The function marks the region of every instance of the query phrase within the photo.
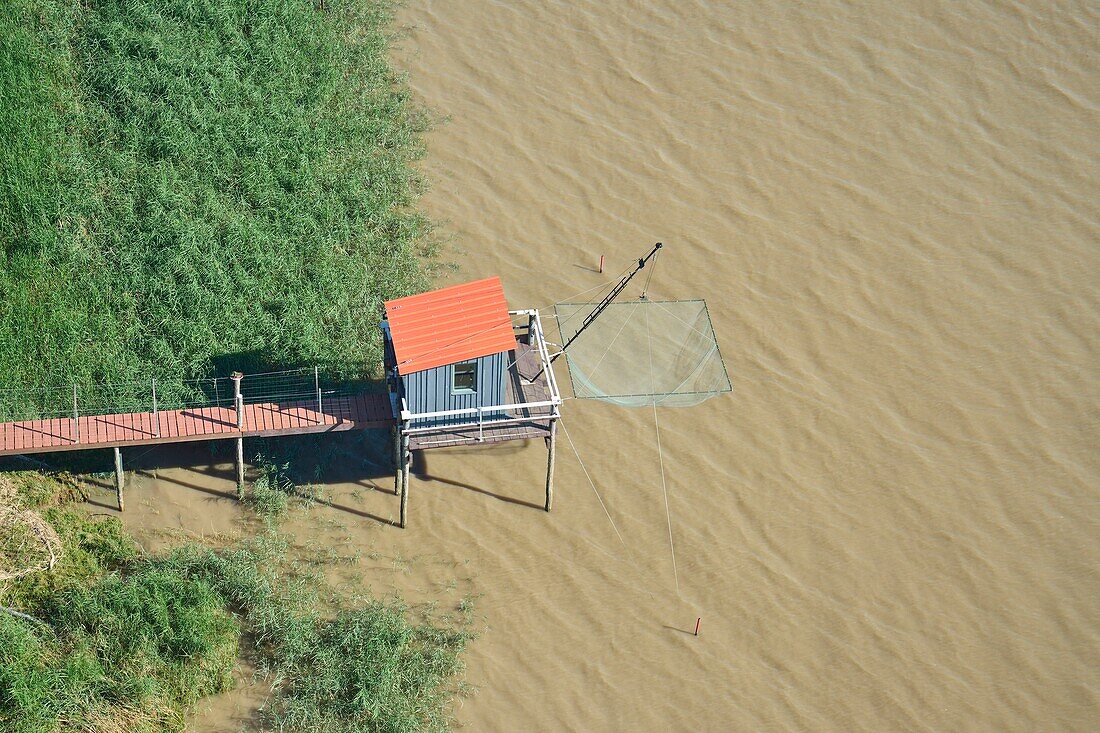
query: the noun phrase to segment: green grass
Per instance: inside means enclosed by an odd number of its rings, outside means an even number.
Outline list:
[[[298,488],[287,476],[288,463],[277,463],[264,454],[257,454],[252,462],[257,474],[252,482],[246,487],[242,500],[245,505],[251,508],[262,517],[274,520],[285,514],[289,507],[291,498],[300,496]]]
[[[446,731],[449,701],[457,688],[456,678],[463,669],[460,656],[469,638],[467,632],[408,622],[406,608],[376,601],[341,597],[286,559],[286,545],[274,534],[265,535],[238,549],[219,551],[190,546],[157,564],[181,576],[207,583],[240,615],[262,672],[281,681],[264,713],[264,720],[273,730],[319,733]]]
[[[425,116],[409,103],[409,92],[387,60],[388,3],[331,1],[322,12],[310,0],[107,0],[86,4],[56,0],[20,0],[0,6],[0,112],[5,144],[0,146],[0,291],[0,369],[7,388],[28,385],[43,389],[42,395],[0,394],[10,407],[66,408],[67,385],[136,379],[191,379],[240,368],[248,372],[319,362],[330,378],[359,378],[371,372],[381,360],[377,327],[383,299],[414,291],[425,283],[417,255],[425,253],[428,223],[414,207],[421,185],[412,163],[421,155]]]
[[[52,572],[32,574],[13,582],[5,595],[8,604],[18,608],[34,608],[40,606],[55,594],[106,572],[121,567],[136,556],[136,547],[118,519],[113,517],[92,518],[82,511],[69,507],[53,507],[43,511],[42,516],[55,529],[65,550]]]
[[[13,487],[20,507],[36,511],[55,530],[63,550],[51,571],[30,574],[13,580],[0,582],[0,604],[35,614],[54,596],[71,588],[88,584],[109,572],[121,568],[137,556],[137,547],[116,517],[92,517],[72,503],[82,498],[74,480],[64,474],[50,477],[32,471],[0,475],[0,482]],[[21,567],[31,563],[21,562],[19,554],[39,556],[40,543],[16,527],[0,528],[0,568],[9,569]]]
[[[229,689],[239,644],[274,692],[256,722],[266,730],[340,733],[358,731],[397,733],[447,730],[450,700],[460,688],[461,654],[470,636],[463,629],[410,621],[408,608],[327,587],[315,562],[298,560],[286,541],[272,529],[237,547],[217,550],[190,544],[165,557],[141,557],[119,526],[102,533],[84,530],[101,527],[72,505],[79,497],[67,482],[28,473],[12,476],[19,504],[71,523],[54,525],[63,544],[62,562],[52,570],[0,586],[0,605],[30,613],[42,624],[0,613],[0,729],[44,733],[70,729],[126,732],[183,730],[188,707],[200,698]]]
[[[0,613],[0,728],[27,732],[66,730],[183,730],[185,707],[202,697],[231,688],[239,634],[238,622],[225,610],[223,601],[204,583],[150,568],[124,579],[112,574],[88,587],[75,586],[53,596],[47,607],[47,628]]]
[[[128,731],[183,730],[186,707],[200,698],[230,688],[240,633],[237,621],[207,583],[137,562],[137,548],[116,519],[92,518],[74,504],[81,498],[72,481],[28,472],[2,475],[5,500],[35,511],[47,521],[60,539],[60,554],[54,568],[0,583],[0,605],[30,614],[39,624],[0,611],[0,729],[31,733],[67,730]],[[4,570],[27,566],[16,551],[37,557],[33,544],[6,542],[19,528],[5,525],[0,542]]]
[[[112,396],[145,401],[149,377],[165,385],[240,369],[248,373],[320,363],[328,380],[359,379],[377,370],[381,355],[377,326],[382,301],[423,287],[429,225],[415,207],[421,184],[415,170],[426,122],[387,59],[389,3],[294,0],[11,0],[0,4],[0,384],[0,411],[68,410],[72,384],[121,383]],[[443,731],[466,634],[408,621],[407,609],[366,599],[342,598],[301,574],[286,558],[286,546],[270,537],[235,550],[186,549],[167,559],[141,558],[117,521],[92,519],[67,504],[75,497],[71,484],[19,477],[20,501],[38,511],[57,531],[64,552],[55,568],[0,585],[0,603],[33,614],[42,625],[0,612],[0,731],[155,731],[183,729],[187,705],[227,687],[240,639],[276,688],[263,722],[282,731]],[[277,514],[286,500],[285,466],[271,464],[264,509]],[[26,535],[0,547],[4,562],[18,567]]]

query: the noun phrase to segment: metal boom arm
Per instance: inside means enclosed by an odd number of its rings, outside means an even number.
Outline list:
[[[658,241],[653,248],[644,258],[640,258],[636,267],[629,273],[623,277],[620,281],[585,319],[576,333],[566,341],[559,352],[549,360],[552,364],[569,346],[615,299],[626,287],[632,278],[645,267],[646,263],[656,255],[664,245]]]

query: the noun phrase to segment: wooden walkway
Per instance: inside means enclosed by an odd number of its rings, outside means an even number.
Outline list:
[[[76,421],[70,418],[0,423],[0,455],[41,453],[242,437],[264,437],[389,427],[394,424],[388,394],[364,394],[349,396],[334,396],[323,399],[320,412],[316,401],[269,402],[245,404],[243,410],[243,429],[238,429],[235,409],[230,407],[208,407],[158,412],[156,417],[151,413],[138,413],[82,416]]]

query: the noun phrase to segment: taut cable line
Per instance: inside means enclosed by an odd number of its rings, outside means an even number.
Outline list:
[[[660,431],[655,398],[654,396],[652,404],[657,450],[659,462],[662,492],[666,511],[666,519],[674,579],[676,590],[679,594],[678,574],[671,523],[671,517],[665,472],[663,461],[663,454],[660,437]],[[648,309],[646,315],[646,327],[649,340],[649,356],[651,380],[653,386],[654,375],[652,349],[652,338],[649,323]],[[656,387],[651,386],[651,393]]]
[[[564,420],[560,420],[564,432],[569,443],[587,480],[610,523],[617,537],[633,563],[633,557],[620,532],[611,516],[607,507],[599,493],[592,478],[584,464],[572,440]]]

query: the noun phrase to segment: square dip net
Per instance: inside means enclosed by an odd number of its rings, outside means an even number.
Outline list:
[[[610,304],[569,347],[566,355],[574,397],[599,400],[625,406],[691,406],[732,389],[716,340],[705,302],[701,300],[661,301],[643,300]],[[591,303],[563,303],[555,305],[555,315],[563,343],[579,331],[585,318],[596,306]]]

